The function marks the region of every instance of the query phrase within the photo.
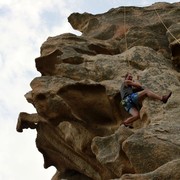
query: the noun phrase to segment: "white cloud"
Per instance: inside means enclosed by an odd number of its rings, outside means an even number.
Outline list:
[[[7,121],[2,124],[4,125],[0,127],[0,137],[4,137],[6,139],[1,140],[1,150],[0,163],[1,161],[0,168],[0,179],[3,180],[29,180],[36,179],[34,180],[46,179],[50,180],[52,176],[55,172],[55,168],[52,167],[48,169],[47,170],[43,169],[43,157],[38,151],[35,145],[35,140],[36,136],[35,131],[25,130],[22,135],[16,132],[15,131],[16,125],[16,121]]]
[[[36,71],[34,59],[40,55],[40,47],[45,40],[50,36],[54,36],[68,32],[78,33],[69,25],[67,18],[72,12],[77,12],[102,13],[114,7],[117,7],[125,5],[137,5],[136,2],[143,4],[146,2],[151,4],[155,1],[143,1],[107,0],[99,0],[98,5],[96,0],[89,1],[81,0],[12,0],[0,0],[0,32],[1,36],[0,45],[0,114],[0,139],[1,143],[0,170],[0,180],[28,180],[32,179],[37,180],[41,179],[45,180],[49,180],[55,172],[54,168],[44,170],[43,165],[43,158],[35,146],[36,130],[25,130],[22,134],[16,132],[16,125],[19,112],[24,111],[30,113],[35,112],[34,107],[25,100],[24,94],[30,90],[31,90],[29,85],[32,79],[41,75]]]
[[[46,171],[43,167],[43,160],[42,156],[38,151],[35,145],[36,131],[34,130],[26,130],[21,134],[16,132],[16,125],[19,112],[24,111],[29,113],[36,112],[32,105],[28,103],[24,97],[24,94],[30,90],[29,84],[33,78],[41,74],[36,71],[34,59],[40,55],[39,53],[41,44],[47,39],[47,37],[71,31],[71,27],[66,24],[63,24],[67,15],[70,11],[65,7],[66,3],[65,1],[58,2],[60,1],[42,0],[38,1],[32,0],[21,1],[15,0],[9,1],[5,0],[0,2],[0,32],[1,36],[0,49],[0,75],[1,79],[0,84],[0,134],[1,145],[0,168],[0,180],[21,180],[40,179],[49,180],[55,173],[55,168],[48,168]],[[53,7],[58,7],[56,10],[56,14],[49,14],[43,18],[43,12],[53,12]],[[45,22],[56,18],[57,20],[49,29],[49,24]],[[49,15],[52,15],[56,17],[49,17]]]

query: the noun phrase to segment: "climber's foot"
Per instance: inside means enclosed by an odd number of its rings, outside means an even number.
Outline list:
[[[132,129],[133,129],[133,126],[131,124],[127,124],[123,122],[122,124],[126,127]]]
[[[167,103],[167,102],[170,97],[172,93],[171,91],[168,95],[162,96],[162,101],[163,103]]]

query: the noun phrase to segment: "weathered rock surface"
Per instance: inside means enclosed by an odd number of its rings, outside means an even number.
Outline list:
[[[167,180],[165,179],[178,180],[180,177],[180,173],[179,169],[180,165],[180,159],[178,159],[169,162],[161,166],[155,170],[148,173],[142,174],[127,174],[122,176],[119,180],[129,180],[127,179],[136,180],[145,180],[160,179]],[[117,178],[116,180],[118,180]]]
[[[69,33],[48,38],[41,46],[41,56],[35,59],[37,70],[41,73],[42,77],[37,77],[30,83],[32,90],[25,95],[27,101],[36,108],[37,114],[20,113],[17,125],[17,131],[22,132],[26,128],[36,129],[37,133],[36,144],[38,149],[43,155],[45,168],[53,166],[58,170],[51,180],[66,179],[70,180],[91,179],[97,180],[120,179],[136,179],[140,180],[163,179],[180,180],[179,168],[180,150],[180,73],[180,30],[179,25],[180,13],[180,3],[156,3],[151,6],[142,8],[138,7],[121,7],[110,10],[103,14],[94,15],[87,13],[82,14],[76,13],[70,15],[68,19],[73,28],[82,32],[81,36]],[[144,101],[140,120],[136,121],[132,130],[120,125],[128,115],[120,104],[121,99],[119,89],[124,77],[121,77],[129,71],[135,76],[140,76],[139,81],[146,87],[161,95],[170,91],[174,92],[167,104],[148,99]],[[164,21],[165,27],[160,20]]]

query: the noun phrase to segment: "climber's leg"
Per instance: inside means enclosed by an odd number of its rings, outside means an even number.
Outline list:
[[[171,91],[168,95],[162,96],[158,95],[150,90],[149,89],[145,89],[145,90],[138,92],[138,100],[141,104],[143,100],[147,97],[151,98],[155,100],[159,100],[163,102],[164,103],[166,103],[170,97],[172,93]]]
[[[156,94],[148,89],[144,89],[143,91],[138,92],[138,100],[140,103],[147,97],[151,98],[155,100],[162,100],[162,96],[160,96]]]
[[[129,111],[129,112],[132,116],[126,119],[123,123],[126,127],[127,126],[131,124],[135,121],[139,119],[140,118],[140,114],[138,110],[134,107],[132,107]]]

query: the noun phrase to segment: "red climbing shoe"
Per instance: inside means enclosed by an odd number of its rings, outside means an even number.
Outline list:
[[[163,103],[167,103],[167,102],[170,97],[172,93],[171,91],[168,95],[162,96],[162,101]]]

